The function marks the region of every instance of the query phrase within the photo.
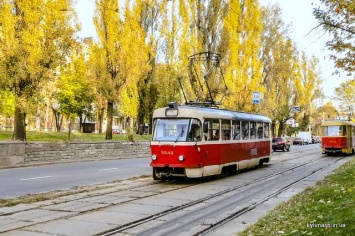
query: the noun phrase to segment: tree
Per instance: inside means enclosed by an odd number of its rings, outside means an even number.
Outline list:
[[[230,5],[224,24],[225,29],[223,33],[227,43],[228,47],[224,49],[225,59],[227,66],[225,75],[228,88],[228,95],[226,102],[228,108],[233,109],[251,112],[260,112],[260,107],[256,105],[252,104],[252,92],[258,92],[265,93],[266,91],[262,83],[262,61],[260,57],[260,53],[262,44],[262,32],[263,26],[261,10],[257,1],[230,1]]]
[[[312,126],[312,133],[320,135],[321,133],[321,123],[326,120],[330,120],[335,119],[338,115],[339,117],[339,113],[331,101],[329,101],[324,105],[316,109],[315,110],[312,115],[313,120],[315,121],[313,125]]]
[[[353,80],[348,80],[340,84],[340,86],[335,88],[334,91],[335,95],[332,99],[339,101],[340,109],[341,112],[353,113],[354,112],[355,96],[355,80],[351,79]]]
[[[26,114],[37,110],[36,104],[38,104],[39,92],[47,80],[51,79],[53,74],[61,62],[65,61],[71,46],[74,41],[73,36],[78,28],[75,22],[75,13],[72,9],[72,0],[40,0],[36,1],[18,0],[4,0],[0,5],[0,13],[2,17],[0,19],[1,30],[0,35],[0,70],[3,76],[0,85],[4,87],[14,95],[15,101],[14,129],[13,140],[26,140]],[[71,19],[74,19],[74,25],[71,24]]]
[[[278,130],[274,130],[274,135],[281,136],[283,133],[285,128],[285,124],[288,119],[293,118],[292,107],[297,104],[295,100],[295,88],[294,81],[300,81],[301,79],[295,46],[292,41],[288,36],[289,28],[284,23],[281,18],[281,9],[277,4],[263,9],[263,25],[264,23],[263,34],[262,58],[263,64],[263,77],[262,82],[266,89],[263,104],[266,113],[272,120],[274,128],[278,127]]]
[[[335,53],[329,57],[334,60],[336,68],[341,69],[346,71],[350,74],[355,71],[355,44],[354,40],[355,32],[355,18],[354,1],[323,0],[321,0],[321,5],[314,9],[313,14],[320,24],[315,28],[321,27],[333,37],[328,41],[326,45],[330,50]]]
[[[65,67],[62,72],[59,79],[58,78],[56,88],[57,86],[58,92],[54,95],[59,105],[59,111],[67,116],[68,120],[69,120],[68,141],[70,140],[71,124],[74,118],[78,116],[81,117],[84,115],[88,117],[91,112],[92,108],[93,97],[93,91],[94,83],[87,78],[86,73],[86,69],[84,60],[85,59],[81,56],[74,58],[72,62]]]
[[[119,103],[120,96],[122,95],[122,90],[130,86],[136,86],[137,78],[139,78],[141,73],[145,73],[145,63],[147,62],[145,44],[145,34],[142,30],[135,14],[140,11],[136,11],[134,3],[130,1],[126,1],[126,5],[121,9],[117,0],[104,0],[96,5],[94,21],[100,43],[104,51],[106,69],[110,76],[104,78],[102,90],[104,95],[107,100],[107,116],[106,139],[111,141],[112,137],[113,109],[115,103]],[[132,99],[137,99],[137,96],[133,96]],[[130,110],[132,115],[134,110]]]
[[[157,55],[158,41],[161,38],[157,34],[156,30],[159,26],[159,16],[161,16],[161,10],[166,4],[160,2],[155,0],[148,1],[144,0],[142,1],[137,1],[137,8],[140,9],[139,16],[139,22],[141,27],[144,31],[146,35],[146,42],[148,53],[147,69],[147,73],[144,74],[139,78],[137,86],[138,100],[138,109],[137,114],[138,124],[140,128],[137,131],[137,133],[143,133],[142,126],[145,122],[149,123],[149,128],[151,133],[152,123],[151,125],[153,112],[155,108],[157,101],[158,101],[157,96],[159,96],[159,90],[157,89],[156,76]]]
[[[278,136],[284,134],[286,121],[292,118],[297,120],[301,124],[301,128],[308,127],[312,102],[320,96],[320,86],[321,80],[318,65],[318,60],[314,57],[308,59],[305,53],[301,53],[301,58],[296,46],[288,36],[289,30],[289,26],[285,26],[284,22],[281,19],[281,10],[278,5],[269,6],[263,10],[263,19],[264,27],[262,52],[263,68],[263,84],[267,91],[265,95],[263,104],[266,114],[273,119],[273,126],[279,129],[273,133]],[[295,105],[301,108],[299,113],[292,112]]]
[[[6,117],[10,117],[13,115],[14,111],[15,104],[14,103],[14,97],[11,92],[5,91],[0,91],[0,117],[1,115],[1,114],[5,114]]]
[[[104,81],[106,81],[109,76],[106,70],[106,66],[105,59],[106,59],[105,52],[102,47],[97,44],[93,44],[90,48],[90,56],[88,62],[88,76],[94,81],[97,86],[94,87],[95,101],[95,108],[96,116],[99,122],[99,133],[102,133],[102,123],[103,125],[105,107],[107,106],[107,100],[104,95],[105,94],[104,87],[105,89]]]
[[[227,5],[222,1],[215,0],[203,1],[185,0],[173,5],[172,10],[176,9],[176,15],[172,15],[173,21],[168,27],[174,29],[175,35],[168,38],[169,60],[168,62],[173,71],[186,71],[186,66],[190,67],[189,72],[194,71],[188,75],[188,81],[182,81],[187,94],[188,100],[201,101],[207,101],[211,100],[206,84],[215,92],[213,100],[218,100],[215,96],[222,95],[222,91],[220,81],[218,76],[209,76],[214,70],[214,63],[209,56],[220,53],[223,49],[225,42],[222,41],[223,21],[226,14]],[[196,55],[209,52],[204,59],[205,62],[192,65],[190,64],[191,60],[190,56]],[[182,73],[176,75],[182,78]],[[196,62],[203,62],[197,59]]]

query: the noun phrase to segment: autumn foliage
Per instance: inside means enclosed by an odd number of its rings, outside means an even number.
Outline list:
[[[5,116],[5,107],[8,115],[15,117],[14,139],[25,140],[25,124],[28,117],[40,116],[41,109],[56,104],[60,106],[55,110],[70,119],[90,110],[93,119],[102,123],[106,117],[106,139],[112,139],[112,123],[113,115],[118,113],[132,121],[127,129],[133,133],[140,123],[150,123],[153,110],[158,107],[165,106],[168,101],[185,102],[179,84],[179,79],[192,100],[197,96],[196,91],[204,87],[198,87],[192,83],[188,71],[190,56],[200,52],[212,52],[221,55],[219,63],[227,89],[221,108],[266,114],[272,118],[278,134],[284,133],[286,121],[291,118],[302,119],[303,115],[311,113],[313,103],[321,94],[321,80],[318,59],[299,51],[289,35],[289,28],[282,22],[278,6],[261,7],[257,1],[241,0],[222,1],[218,0],[199,1],[193,0],[124,0],[97,0],[93,19],[97,33],[97,37],[87,51],[83,51],[80,40],[75,37],[78,29],[72,1],[68,0],[5,0],[0,3],[0,84],[1,88],[0,97],[9,93],[13,99],[14,113],[8,108],[9,100],[0,104],[0,110]],[[262,96],[260,104],[252,104],[252,92],[260,92]],[[221,80],[211,76],[209,82],[215,84],[217,97],[222,90],[218,87]],[[209,71],[211,64],[195,68],[202,76],[204,71]],[[296,113],[291,110],[295,106],[299,106],[302,112]],[[48,83],[54,81],[54,88],[49,92]],[[72,96],[78,92],[81,96]]]

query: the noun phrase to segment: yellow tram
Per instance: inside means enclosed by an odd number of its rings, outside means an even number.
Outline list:
[[[327,155],[339,153],[346,154],[353,154],[355,149],[355,124],[348,121],[342,120],[331,120],[329,121],[324,121],[321,125],[321,130],[322,132],[321,137],[322,153]]]

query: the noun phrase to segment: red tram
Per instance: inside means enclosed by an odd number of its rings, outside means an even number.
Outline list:
[[[337,154],[353,154],[355,149],[355,124],[348,121],[342,120],[333,120],[331,121],[324,121],[321,125],[322,133],[321,137],[322,153],[327,155],[339,153]]]
[[[163,179],[171,177],[181,177],[196,178],[235,172],[240,169],[249,168],[269,162],[271,155],[271,119],[262,115],[238,112],[214,108],[189,105],[185,105],[179,106],[175,103],[169,103],[168,107],[158,109],[154,111],[153,118],[153,135],[151,143],[151,149],[152,159],[150,165],[153,169],[153,179]]]

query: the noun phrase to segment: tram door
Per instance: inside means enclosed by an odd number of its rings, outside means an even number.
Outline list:
[[[257,157],[258,155],[258,150],[257,143],[258,135],[257,130],[258,132],[258,126],[256,122],[250,122],[250,137],[251,141],[250,154],[250,161],[249,165],[250,167],[255,166],[259,163],[259,161]]]
[[[352,138],[352,126],[348,125],[344,127],[344,132],[346,133],[342,135],[346,136],[347,144],[347,153],[351,153],[352,151],[352,145],[353,147]]]

